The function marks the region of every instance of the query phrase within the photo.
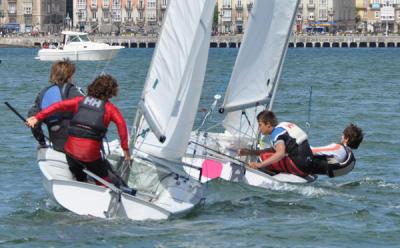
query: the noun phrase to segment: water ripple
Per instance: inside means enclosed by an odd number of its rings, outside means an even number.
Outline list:
[[[361,126],[366,134],[363,142],[356,152],[357,165],[351,174],[338,178],[320,177],[315,183],[308,185],[272,184],[263,189],[220,181],[212,182],[206,186],[207,201],[185,217],[164,221],[137,222],[124,219],[106,220],[76,215],[65,210],[50,200],[41,184],[41,176],[35,161],[35,143],[28,130],[6,107],[2,106],[0,154],[1,181],[0,202],[0,246],[31,247],[206,247],[214,246],[232,247],[398,247],[400,240],[399,162],[400,146],[399,134],[400,106],[399,93],[400,73],[397,67],[400,62],[400,49],[290,49],[285,62],[274,108],[280,121],[293,121],[303,128],[310,117],[311,128],[308,132],[311,145],[321,145],[339,141],[343,128],[351,122]],[[102,72],[110,73],[116,77],[120,85],[120,95],[113,100],[120,108],[128,123],[132,123],[145,79],[153,49],[124,49],[114,62],[78,62],[74,82],[84,89],[95,76]],[[48,74],[51,63],[32,60],[38,49],[4,49],[0,50],[0,100],[11,102],[21,113],[25,114],[39,89],[48,84]],[[215,94],[224,94],[238,49],[211,49],[204,88],[199,108],[209,108]],[[308,110],[309,90],[312,85],[313,91],[310,116]],[[109,139],[113,140],[117,135],[116,128],[111,125]],[[223,115],[214,115],[212,121],[221,122]],[[196,127],[201,121],[202,116],[200,112],[196,119]]]

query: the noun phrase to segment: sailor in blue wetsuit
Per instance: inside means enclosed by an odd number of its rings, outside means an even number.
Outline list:
[[[41,90],[37,96],[35,101],[28,113],[29,117],[34,115],[45,109],[54,103],[67,99],[73,98],[77,96],[81,96],[82,92],[72,83],[72,78],[75,71],[75,65],[68,60],[61,61],[58,61],[53,64],[51,68],[50,79],[50,85]],[[67,139],[68,134],[67,131],[69,126],[69,122],[72,117],[72,113],[59,113],[51,116],[43,121],[48,126],[49,137],[54,149],[61,152],[64,152],[64,145]],[[40,147],[46,147],[46,143],[41,125],[38,125],[31,130],[35,138],[39,143]]]

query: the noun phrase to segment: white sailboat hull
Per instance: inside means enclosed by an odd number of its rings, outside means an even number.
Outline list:
[[[185,171],[193,177],[199,180],[203,183],[216,178],[220,178],[228,181],[237,182],[242,182],[254,186],[261,187],[271,185],[269,184],[279,182],[292,183],[309,183],[314,181],[317,177],[312,175],[305,178],[286,173],[282,173],[272,176],[261,171],[247,167],[244,164],[237,155],[238,148],[251,148],[251,140],[243,137],[232,135],[227,132],[223,133],[207,133],[207,136],[202,133],[198,134],[193,131],[186,155],[182,160],[184,162],[202,170],[195,170],[190,166],[185,166]]]
[[[316,176],[311,175],[307,177],[301,177],[286,173],[280,173],[272,176],[261,171],[243,165],[238,163],[227,161],[228,160],[222,161],[222,160],[210,157],[207,158],[203,157],[184,157],[182,161],[202,170],[193,169],[193,167],[189,166],[184,167],[185,171],[192,177],[203,183],[219,178],[228,181],[242,183],[257,187],[267,188],[277,183],[286,183],[303,184],[310,183],[316,180]]]
[[[191,210],[201,201],[202,193],[201,187],[197,187],[192,181],[190,183],[180,178],[176,178],[172,175],[164,179],[160,191],[152,197],[138,193],[134,196],[124,193],[118,194],[108,188],[89,183],[79,182],[75,181],[69,169],[65,159],[65,155],[48,148],[38,150],[38,161],[39,167],[43,175],[43,183],[45,188],[52,198],[54,198],[58,204],[70,211],[80,215],[92,216],[103,218],[128,218],[134,220],[160,220],[167,219],[173,215],[181,215]]]
[[[110,60],[114,58],[118,55],[119,50],[123,48],[122,46],[107,46],[108,47],[104,47],[93,49],[78,48],[72,49],[40,49],[36,58],[37,59],[43,61],[55,61],[64,59],[68,59],[74,61],[93,61]]]

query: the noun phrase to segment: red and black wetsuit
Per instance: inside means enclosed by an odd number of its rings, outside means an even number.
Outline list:
[[[292,174],[303,177],[307,176],[310,172],[309,164],[312,158],[312,152],[307,140],[305,140],[300,144],[296,144],[296,137],[292,137],[286,129],[279,125],[274,128],[270,136],[274,147],[280,143],[285,143],[285,151],[287,155],[281,160],[270,165],[266,167],[269,171],[278,172],[284,172]],[[268,152],[263,152],[260,156],[263,161],[269,158],[274,153]]]
[[[70,132],[64,148],[70,168],[79,181],[83,181],[87,178],[81,170],[82,164],[99,176],[104,178],[107,177],[107,166],[102,159],[101,154],[101,148],[102,142],[101,137],[93,137],[82,135],[74,136],[74,132]],[[118,108],[107,100],[103,105],[103,111],[101,112],[103,120],[104,134],[111,121],[112,121],[116,124],[121,143],[122,150],[128,151],[128,133],[126,124]],[[75,116],[79,115],[78,111],[82,111],[82,107],[86,98],[82,96],[59,102],[52,105],[34,116],[40,121],[53,114],[56,112],[73,112]]]

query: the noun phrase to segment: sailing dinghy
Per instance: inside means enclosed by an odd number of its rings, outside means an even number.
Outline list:
[[[129,180],[128,185],[137,188],[137,193],[133,195],[122,191],[109,184],[105,187],[75,181],[68,167],[64,154],[55,151],[50,148],[38,150],[38,162],[43,178],[45,188],[60,205],[77,214],[108,218],[120,217],[135,220],[158,220],[181,215],[191,210],[203,200],[203,191],[202,184],[184,172],[181,158],[185,153],[195,117],[196,110],[198,106],[206,68],[215,0],[170,0],[168,6],[167,11],[159,39],[152,60],[142,95],[141,104],[134,124],[131,140],[133,159],[133,166],[125,168],[127,172],[122,177]],[[111,163],[118,164],[121,154],[118,148],[118,142],[111,142],[112,150],[108,157]]]
[[[291,31],[299,0],[267,0],[265,1],[256,1],[249,20],[248,28],[245,33],[242,44],[237,57],[225,96],[223,104],[218,111],[226,115],[223,121],[224,133],[217,133],[196,131],[192,133],[190,144],[183,161],[197,166],[201,171],[195,170],[189,166],[185,168],[188,173],[203,182],[216,178],[221,178],[229,181],[242,182],[253,186],[264,187],[276,182],[305,183],[314,181],[317,177],[309,176],[304,178],[282,172],[276,175],[270,175],[258,170],[247,167],[245,162],[240,160],[237,153],[239,148],[255,148],[258,144],[258,129],[256,115],[267,107],[271,109],[274,100],[287,50]]]

